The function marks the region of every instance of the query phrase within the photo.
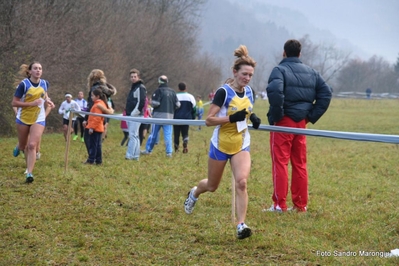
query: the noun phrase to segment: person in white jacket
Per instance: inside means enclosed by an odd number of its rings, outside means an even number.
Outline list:
[[[72,100],[72,96],[70,93],[66,93],[65,96],[65,101],[60,105],[59,110],[58,109],[59,114],[63,115],[63,129],[65,141],[67,140],[67,136],[69,120],[70,111],[72,110],[81,111],[81,109],[79,105],[76,101]],[[73,132],[73,126],[72,128],[73,123],[72,122],[71,129],[71,135]],[[75,116],[72,118],[73,122],[76,118]]]

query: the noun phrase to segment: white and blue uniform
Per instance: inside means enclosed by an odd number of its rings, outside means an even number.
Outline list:
[[[88,104],[86,100],[82,98],[83,99],[79,99],[77,97],[74,101],[79,105],[81,111],[88,111],[90,110],[87,110]],[[79,115],[79,116],[83,117],[86,115],[80,114]]]
[[[226,123],[215,127],[211,140],[212,145],[217,149],[222,152],[230,155],[235,154],[244,149],[248,148],[250,144],[250,135],[247,128],[239,132],[238,132],[236,123]],[[220,110],[216,115],[218,117],[225,117],[243,109],[246,109],[248,113],[246,121],[253,110],[254,96],[252,90],[249,86],[245,86],[243,96],[239,96],[229,85],[225,84],[217,90],[224,90],[226,96],[223,104]]]
[[[66,99],[65,101],[63,101],[58,110],[59,114],[63,115],[63,119],[68,120],[69,120],[69,113],[71,110],[80,111],[81,111],[81,109],[79,105],[75,100],[71,100],[69,104]],[[75,114],[72,118],[73,122],[76,118],[76,117]]]
[[[49,86],[48,81],[41,79],[38,84],[33,83],[26,77],[18,86],[14,95],[16,97],[20,98],[22,102],[33,102],[38,99],[42,98],[42,103],[38,106],[19,107],[16,118],[24,124],[31,125],[37,123],[45,122],[46,117],[44,104],[47,91]]]

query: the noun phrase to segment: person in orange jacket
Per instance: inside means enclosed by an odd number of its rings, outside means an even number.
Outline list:
[[[83,163],[88,164],[93,164],[102,165],[102,134],[104,131],[104,117],[94,115],[90,115],[87,122],[86,128],[89,134],[89,142],[88,159]],[[107,100],[106,95],[102,93],[102,88],[96,88],[92,93],[91,98],[93,101],[93,105],[90,111],[91,113],[104,114],[113,114],[114,110],[107,105]],[[99,87],[104,86],[103,84]]]

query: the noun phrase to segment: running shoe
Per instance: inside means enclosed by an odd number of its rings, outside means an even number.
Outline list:
[[[190,214],[192,213],[197,200],[194,200],[193,197],[194,197],[193,194],[197,187],[193,187],[188,193],[188,195],[184,203],[185,212],[188,214]]]
[[[188,151],[187,142],[184,142],[183,145],[183,153],[188,153]]]
[[[17,147],[19,146],[16,146],[13,151],[13,156],[15,157],[19,156],[20,152],[19,148]]]
[[[31,173],[27,173],[29,174],[26,174],[26,183],[32,183],[34,180],[33,175]]]
[[[250,228],[244,223],[239,223],[237,227],[237,238],[240,239],[244,239],[251,236],[252,234],[252,232]]]
[[[272,205],[271,207],[267,209],[264,209],[261,211],[266,212],[275,212],[282,213],[283,211],[281,208],[277,207],[277,208]]]
[[[287,211],[292,212],[294,211],[299,212],[307,212],[307,207],[300,208],[296,206],[294,206],[292,207],[287,209]]]

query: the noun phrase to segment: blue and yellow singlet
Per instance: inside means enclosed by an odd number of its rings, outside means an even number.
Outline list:
[[[42,104],[38,106],[33,106],[18,108],[17,117],[20,121],[27,125],[31,125],[36,123],[45,121],[45,110],[44,106],[45,98],[48,87],[48,81],[40,79],[39,83],[37,84],[32,83],[27,77],[18,86],[14,96],[20,98],[24,102],[32,102],[40,98],[43,98]]]
[[[250,136],[247,128],[239,132],[238,132],[236,123],[227,123],[225,124],[216,126],[211,139],[212,144],[219,150],[224,153],[229,154],[235,154],[242,150],[250,145]],[[252,90],[248,85],[244,87],[245,92],[243,97],[239,97],[235,91],[229,86],[229,85],[225,84],[218,89],[222,89],[226,91],[226,95],[225,100],[220,110],[216,116],[219,117],[229,116],[230,115],[245,108],[248,112],[247,121],[253,109],[254,97]]]

